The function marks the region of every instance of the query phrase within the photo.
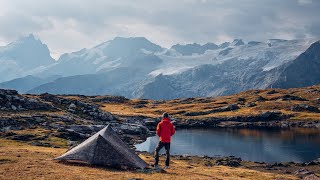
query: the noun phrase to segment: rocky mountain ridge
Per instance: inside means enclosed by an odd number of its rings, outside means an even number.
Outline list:
[[[52,61],[48,62],[44,56],[37,56],[38,52],[34,52],[34,61],[39,63],[38,67],[30,69],[3,66],[3,73],[7,80],[12,76],[20,76],[22,78],[0,83],[1,88],[14,88],[23,93],[34,93],[39,94],[47,92],[53,94],[114,95],[120,95],[130,98],[169,99],[191,97],[216,96],[232,94],[250,89],[264,89],[270,87],[276,87],[283,88],[308,86],[320,83],[319,76],[316,71],[319,67],[319,51],[317,39],[284,40],[278,39],[271,39],[265,42],[253,42],[246,43],[240,39],[218,45],[211,43],[203,45],[196,44],[176,45],[169,49],[162,48],[142,37],[128,38],[119,37],[88,49],[83,49],[79,51],[62,55],[58,61]],[[2,48],[3,49],[15,49],[18,44],[23,44],[30,41],[34,44],[43,44],[32,36],[26,38]],[[15,50],[18,59],[9,61],[18,64],[19,57],[28,57],[33,46],[24,47],[26,51]],[[0,52],[0,63],[7,63],[4,55]],[[48,54],[48,49],[35,48],[43,54]],[[18,83],[22,81],[27,83]]]

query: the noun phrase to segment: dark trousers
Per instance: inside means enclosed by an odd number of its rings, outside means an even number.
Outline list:
[[[155,155],[154,153],[155,159],[155,165],[158,165],[159,159],[159,151],[164,147],[165,147],[166,153],[166,158],[165,165],[168,166],[169,166],[170,158],[170,141],[169,143],[165,143],[160,141],[159,142],[155,150]]]

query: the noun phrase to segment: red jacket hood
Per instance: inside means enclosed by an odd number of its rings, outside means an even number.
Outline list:
[[[162,121],[166,123],[171,122],[170,118],[163,118]]]

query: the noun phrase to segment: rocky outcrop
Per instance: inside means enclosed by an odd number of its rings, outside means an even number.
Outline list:
[[[320,158],[318,158],[316,159],[306,163],[304,163],[301,165],[307,166],[320,165]]]
[[[236,167],[241,166],[241,162],[242,160],[241,158],[237,158],[233,156],[229,156],[231,157],[226,157],[219,159],[216,160],[216,165],[221,165],[225,166]]]
[[[292,112],[293,111],[298,112],[303,112],[303,111],[315,113],[320,113],[319,107],[318,109],[317,107],[304,104],[297,104],[291,107]]]
[[[240,116],[220,117],[213,117],[205,118],[201,120],[196,119],[178,120],[177,121],[177,126],[182,126],[182,127],[186,126],[191,127],[196,126],[194,127],[211,126],[217,126],[221,123],[228,122],[232,122],[244,124],[246,123],[250,124],[251,123],[261,122],[262,123],[274,121],[278,120],[279,121],[287,119],[291,116],[289,115],[284,114],[279,111],[267,111],[265,112],[260,113],[262,114],[254,115]]]
[[[30,98],[19,95],[17,91],[13,90],[0,89],[0,111],[20,111],[35,110],[46,111],[51,110],[55,110],[55,109],[52,105],[41,101],[37,99]]]
[[[301,169],[300,169],[294,172],[294,174],[301,178],[302,180],[302,178],[307,180],[308,179],[312,180],[310,178],[313,176],[318,177],[315,179],[319,179],[319,177],[314,174],[314,172],[308,170],[308,169],[303,168]]]
[[[110,103],[124,103],[130,100],[122,96],[99,96],[97,97],[92,99],[93,102],[97,102]]]
[[[52,102],[55,105],[61,107],[69,112],[74,114],[83,116],[87,119],[89,119],[95,121],[112,121],[117,119],[110,113],[105,111],[101,110],[98,105],[86,103],[79,100],[63,98],[58,96],[46,93],[40,95],[40,98],[46,101]]]
[[[149,132],[148,128],[142,125],[137,124],[123,123],[110,123],[110,124],[115,131],[121,138],[123,140],[131,145],[132,145],[137,141],[145,140],[149,134]],[[57,136],[61,138],[67,139],[71,141],[80,141],[85,139],[89,137],[99,131],[105,127],[105,125],[78,125],[74,124],[68,126],[60,127],[56,135]]]
[[[281,100],[286,101],[292,100],[301,101],[308,101],[304,98],[299,97],[297,96],[289,95],[285,95],[281,97]]]

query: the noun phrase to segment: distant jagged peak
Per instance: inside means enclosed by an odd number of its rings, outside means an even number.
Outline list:
[[[91,49],[99,49],[112,56],[114,55],[117,56],[126,55],[130,55],[135,52],[141,52],[141,50],[143,50],[151,52],[159,52],[164,51],[162,47],[148,40],[147,38],[143,37],[116,37],[113,39],[105,42],[98,45]]]
[[[32,34],[28,34],[30,35],[20,37],[20,38],[4,47],[4,49],[10,50],[11,49],[21,49],[19,48],[28,49],[32,49],[34,50],[39,49],[43,49],[47,50],[48,53],[49,51],[49,50],[46,44],[42,43],[42,41],[31,33]]]
[[[198,43],[194,43],[196,42],[192,43],[182,44],[179,43],[172,46],[171,49],[173,49],[180,46],[180,47],[183,46],[188,47],[186,46],[193,47],[217,47],[219,46],[215,44],[210,42],[207,43],[202,45]]]
[[[213,47],[211,48],[215,47],[213,48],[218,48],[218,45],[214,43],[209,42],[205,44],[202,46],[207,47]]]
[[[35,36],[34,34],[30,33],[29,35],[23,36],[18,39],[15,41],[9,44],[9,46],[12,45],[27,44],[39,44],[43,45],[43,44],[40,39]]]
[[[30,35],[20,37],[20,38],[4,47],[0,49],[0,53],[2,58],[11,60],[18,64],[22,67],[29,68],[33,68],[54,63],[54,59],[50,56],[50,52],[46,44],[42,43],[40,39],[35,37],[33,34],[28,34]]]
[[[118,36],[113,39],[105,42],[97,46],[103,45],[104,46],[108,45],[109,46],[120,44],[121,45],[127,45],[127,44],[139,46],[153,45],[157,46],[162,49],[163,48],[150,41],[147,38],[143,37],[122,37]]]
[[[214,50],[219,48],[219,46],[213,43],[207,43],[203,45],[197,43],[193,43],[191,44],[187,44],[183,45],[179,44],[173,45],[170,49],[180,53],[180,54],[185,55],[191,55],[195,53],[198,54],[203,54],[208,50]]]
[[[221,43],[219,46],[219,48],[226,48],[227,47],[232,43],[228,42],[223,42],[225,43]]]
[[[231,45],[236,46],[240,46],[245,44],[242,39],[234,39],[232,43],[231,44]]]
[[[89,61],[101,62],[97,64],[99,64],[108,60],[116,60],[120,58],[132,57],[137,55],[146,54],[152,54],[160,52],[164,50],[161,46],[153,43],[144,37],[115,37],[115,39],[109,40],[91,48],[87,49],[85,48],[75,52],[70,53],[66,53],[60,56],[59,61],[68,61],[74,59],[83,59],[84,61],[91,60]]]

